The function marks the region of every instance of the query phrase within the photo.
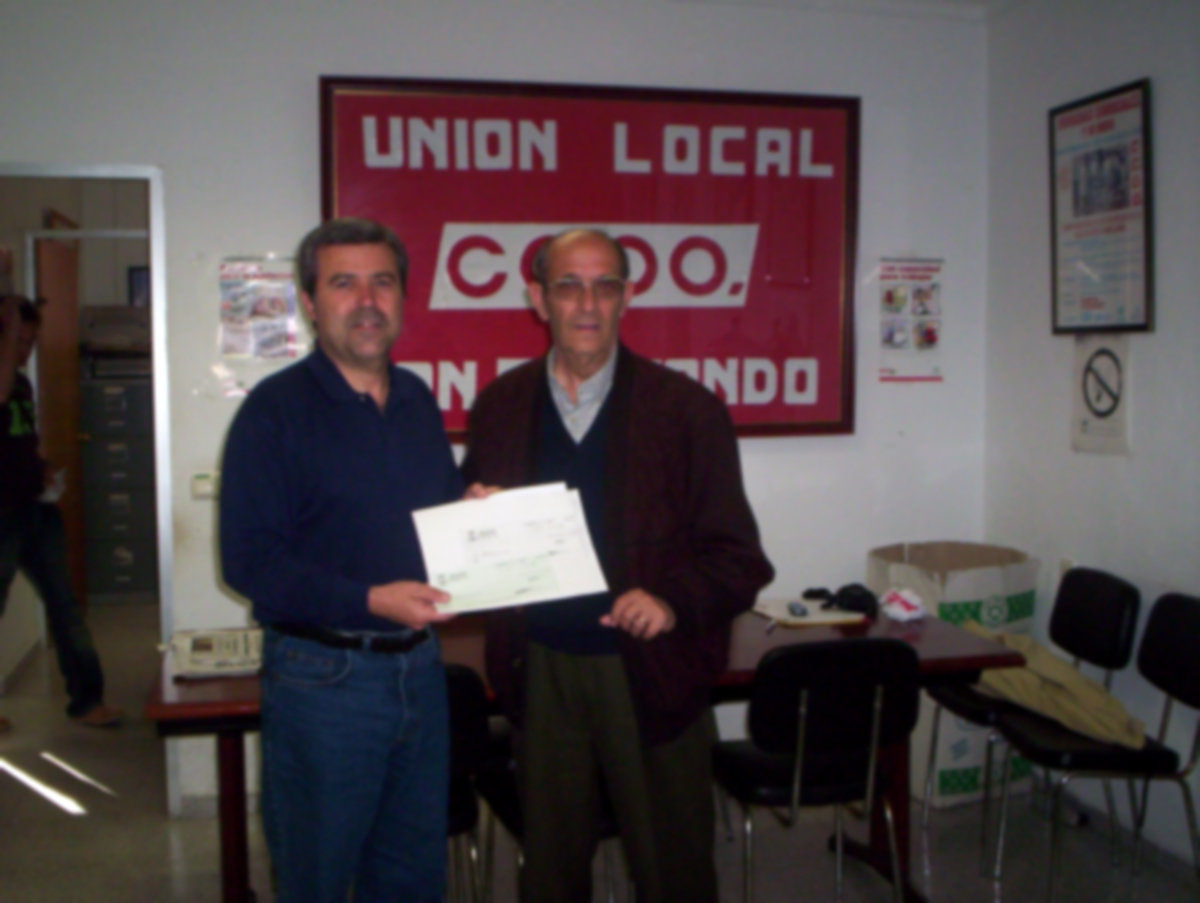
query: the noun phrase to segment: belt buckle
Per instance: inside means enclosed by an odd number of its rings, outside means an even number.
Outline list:
[[[365,651],[378,652],[387,651],[387,646],[395,639],[384,635],[375,634],[364,637],[364,643],[363,648]]]

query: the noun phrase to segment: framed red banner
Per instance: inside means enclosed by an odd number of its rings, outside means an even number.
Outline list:
[[[632,350],[696,377],[723,398],[741,435],[849,433],[854,427],[853,300],[858,194],[860,104],[857,98],[517,84],[322,77],[321,84],[322,211],[325,217],[360,216],[384,222],[396,231],[411,255],[404,329],[391,355],[431,384],[452,436],[461,437],[473,399],[498,373],[546,351],[550,338],[529,307],[526,289],[532,256],[545,237],[581,224],[606,229],[628,250],[637,293],[621,324],[622,339]]]

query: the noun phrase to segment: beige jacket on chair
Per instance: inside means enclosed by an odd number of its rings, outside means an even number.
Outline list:
[[[986,670],[977,687],[1058,722],[1068,728],[1091,738],[1139,749],[1144,746],[1145,730],[1143,723],[1127,713],[1122,703],[1099,682],[1088,677],[1029,636],[991,631],[968,619],[961,626],[974,634],[994,641],[1022,654],[1026,661],[1025,667]]]

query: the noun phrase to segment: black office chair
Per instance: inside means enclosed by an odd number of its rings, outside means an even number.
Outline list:
[[[715,780],[744,807],[744,891],[746,903],[753,899],[752,806],[787,807],[786,824],[794,825],[800,806],[835,806],[836,896],[841,900],[843,863],[842,805],[862,801],[868,819],[877,796],[885,790],[877,762],[879,748],[904,741],[915,725],[918,709],[918,656],[910,646],[896,639],[860,638],[775,648],[761,660],[754,678],[748,714],[749,740],[719,742],[714,749]],[[891,807],[882,799],[888,828],[895,898],[901,901],[903,894]]]
[[[999,726],[1010,746],[1005,765],[1013,749],[1038,765],[1063,772],[1052,792],[1052,832],[1046,900],[1052,900],[1060,850],[1062,794],[1069,782],[1077,777],[1106,778],[1127,778],[1135,830],[1134,874],[1137,870],[1151,779],[1173,781],[1181,788],[1188,820],[1195,869],[1200,879],[1200,840],[1193,798],[1186,780],[1195,767],[1200,749],[1200,727],[1198,723],[1188,764],[1181,770],[1178,752],[1163,745],[1168,730],[1173,699],[1193,708],[1200,708],[1200,598],[1170,593],[1160,598],[1152,610],[1139,650],[1137,666],[1142,676],[1166,695],[1158,739],[1146,738],[1145,746],[1140,750],[1088,738],[1031,712],[1019,711],[1004,715]],[[999,858],[1002,849],[1008,790],[1007,775],[1003,795]],[[1140,778],[1144,781],[1140,807],[1137,801],[1134,780]]]
[[[1073,568],[1064,574],[1058,589],[1050,624],[1050,639],[1076,658],[1107,669],[1106,686],[1110,683],[1112,670],[1124,668],[1131,658],[1140,602],[1139,590],[1123,579],[1101,571],[1085,568]],[[926,686],[926,691],[936,705],[931,736],[922,826],[928,828],[936,764],[937,739],[942,707],[969,723],[990,729],[986,741],[983,773],[983,806],[980,840],[980,874],[987,875],[988,832],[990,828],[991,782],[994,745],[1001,737],[998,727],[1001,716],[1020,709],[1006,701],[961,684]],[[1001,858],[995,855],[993,878],[998,881],[1001,877]],[[1115,818],[1109,785],[1106,790],[1111,818]]]
[[[475,787],[478,794],[487,804],[489,811],[484,859],[483,902],[489,903],[493,894],[495,821],[499,821],[517,846],[517,862],[518,872],[523,866],[522,842],[524,835],[524,824],[516,777],[516,764],[512,744],[512,729],[505,718],[493,718],[488,758],[475,775]],[[606,899],[611,903],[615,903],[616,896],[614,875],[616,871],[612,847],[606,842],[619,838],[619,827],[606,793],[603,797],[603,808],[597,830],[603,844],[606,890]],[[632,901],[634,897],[632,885],[626,890],[626,899]]]
[[[450,900],[466,899],[478,903],[482,894],[477,830],[479,818],[479,806],[472,778],[485,764],[489,745],[487,696],[483,682],[477,672],[466,666],[449,664],[445,666],[449,704],[451,737],[449,806],[447,835],[450,840]]]

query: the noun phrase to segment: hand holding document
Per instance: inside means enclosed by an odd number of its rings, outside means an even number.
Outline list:
[[[590,538],[578,490],[568,490],[562,482],[500,492],[483,499],[471,499],[417,511],[413,514],[430,584],[451,594],[451,600],[443,610],[458,613],[524,605],[606,591],[607,586]]]

